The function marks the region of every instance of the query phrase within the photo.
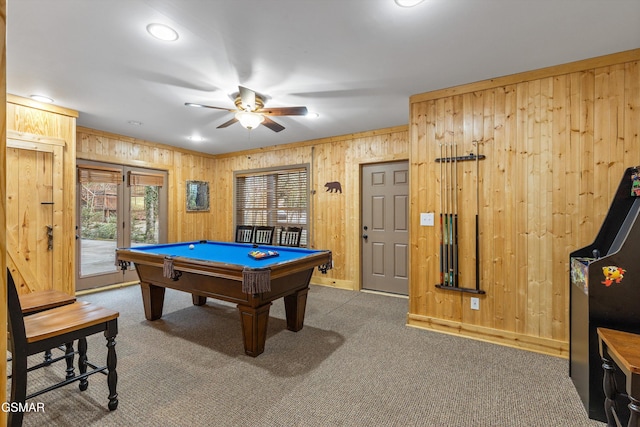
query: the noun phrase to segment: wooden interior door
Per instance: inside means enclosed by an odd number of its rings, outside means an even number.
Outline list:
[[[7,265],[11,269],[20,293],[24,293],[55,288],[55,279],[61,277],[61,234],[63,193],[62,170],[62,162],[64,142],[53,139],[46,142],[32,140],[28,139],[7,139],[6,203]]]
[[[408,189],[408,161],[363,166],[362,171],[362,283],[363,289],[408,295]]]

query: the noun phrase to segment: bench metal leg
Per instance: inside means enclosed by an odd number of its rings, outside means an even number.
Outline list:
[[[66,379],[73,378],[75,376],[74,367],[74,357],[75,353],[73,345],[73,342],[65,344],[65,357],[67,366],[66,373]]]
[[[117,359],[115,347],[116,343],[115,338],[117,334],[117,321],[114,321],[110,321],[104,333],[107,340],[107,347],[108,351],[107,356],[107,367],[108,371],[107,380],[109,391],[109,400],[108,407],[111,412],[116,409],[118,405],[117,382],[117,370],[116,372]]]
[[[87,364],[88,362],[86,352],[87,354],[87,343],[86,338],[80,338],[78,341],[78,350],[79,358],[78,362],[80,375],[86,374],[87,369]],[[88,387],[88,377],[85,377],[79,381],[79,389],[84,392]]]
[[[10,402],[15,402],[24,404],[26,400],[27,376],[27,357],[25,352],[17,349],[12,349],[12,370],[11,393]],[[20,411],[9,411],[7,415],[7,425],[11,427],[22,425],[23,417],[24,413]]]

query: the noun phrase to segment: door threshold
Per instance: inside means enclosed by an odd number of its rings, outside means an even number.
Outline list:
[[[409,299],[408,295],[404,295],[395,293],[379,291],[365,289],[361,289],[360,291],[366,293],[381,295],[386,296],[394,297],[404,299]]]
[[[84,290],[76,291],[76,296],[79,296],[91,294],[108,290],[116,289],[130,286],[137,285],[141,282],[137,281],[132,281],[130,282],[117,283],[115,284],[102,286]]]

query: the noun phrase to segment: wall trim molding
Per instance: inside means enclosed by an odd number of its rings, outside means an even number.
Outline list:
[[[622,63],[640,60],[640,48],[611,54],[577,61],[524,72],[480,81],[451,87],[414,95],[410,96],[410,104],[478,91],[484,90],[546,78],[603,67],[615,65]]]
[[[7,100],[8,103],[12,103],[18,105],[26,106],[35,109],[67,116],[75,118],[79,118],[79,114],[77,111],[67,108],[55,105],[40,102],[27,98],[22,97],[15,95],[10,94],[6,94]]]
[[[270,146],[259,148],[215,155],[214,157],[219,158],[233,157],[258,153],[263,153],[267,151],[272,151],[290,149],[311,146],[315,146],[323,144],[347,141],[352,141],[359,138],[364,138],[401,132],[407,132],[409,128],[407,124],[398,126],[362,132],[324,138],[320,139],[310,140]]]
[[[523,334],[468,324],[460,322],[413,314],[409,313],[407,317],[407,326],[419,328],[477,340],[549,355],[568,359],[569,350],[569,346],[568,342],[545,338],[530,336]]]

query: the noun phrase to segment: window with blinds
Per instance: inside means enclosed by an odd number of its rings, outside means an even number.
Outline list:
[[[281,228],[291,226],[302,227],[301,246],[306,246],[308,227],[309,186],[308,179],[308,166],[304,165],[285,169],[239,172],[235,174],[235,225],[272,226],[276,227],[274,241],[278,241]]]

